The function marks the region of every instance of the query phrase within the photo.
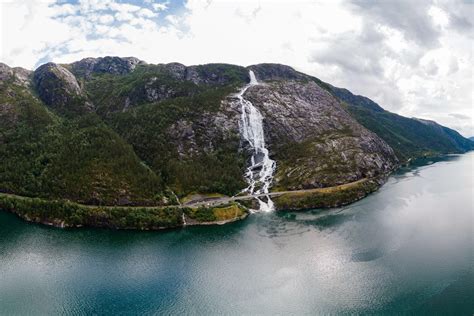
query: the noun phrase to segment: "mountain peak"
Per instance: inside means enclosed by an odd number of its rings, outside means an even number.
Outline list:
[[[16,83],[25,86],[29,84],[29,78],[32,72],[23,68],[19,67],[14,67],[12,68],[5,64],[0,62],[0,81],[4,81],[13,78]]]
[[[52,62],[50,62],[41,66],[35,70],[33,80],[40,98],[47,105],[57,110],[62,113],[72,112],[77,113],[82,113],[87,112],[92,108],[92,104],[86,101],[86,96],[74,75],[65,67]]]
[[[72,70],[77,76],[89,78],[92,73],[105,73],[123,75],[131,72],[135,69],[137,65],[145,64],[147,63],[135,57],[128,57],[108,56],[95,58],[89,57],[73,63],[71,64]]]
[[[257,79],[262,80],[298,80],[303,79],[309,77],[306,75],[298,72],[291,67],[286,65],[274,63],[260,63],[262,64],[257,64],[246,67],[255,72]]]

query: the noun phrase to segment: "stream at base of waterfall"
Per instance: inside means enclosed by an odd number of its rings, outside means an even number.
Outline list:
[[[244,98],[245,92],[251,87],[259,84],[254,73],[251,69],[249,72],[250,82],[236,95],[241,105],[241,119],[239,123],[241,135],[249,144],[253,152],[250,161],[250,165],[246,168],[245,177],[249,186],[243,191],[249,194],[262,194],[269,193],[269,189],[272,182],[276,164],[274,160],[270,159],[269,155],[269,151],[266,147],[265,143],[263,125],[263,117],[259,110],[248,100]],[[268,212],[274,210],[274,204],[270,197],[268,196],[262,198],[256,198],[259,204],[259,211]]]

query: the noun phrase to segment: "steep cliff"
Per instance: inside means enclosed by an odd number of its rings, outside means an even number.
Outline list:
[[[385,110],[376,103],[366,97],[355,95],[346,89],[343,89],[327,85],[332,93],[342,101],[351,115],[365,127],[375,133],[392,147],[398,158],[403,162],[419,157],[451,153],[461,153],[474,149],[474,142],[462,137],[458,132],[438,124],[436,122],[404,117]]]
[[[276,161],[276,169],[271,190],[278,191],[325,188],[357,183],[338,195],[346,202],[359,198],[378,187],[386,175],[396,167],[399,159],[404,159],[417,148],[435,153],[462,152],[470,148],[471,142],[445,127],[389,114],[367,98],[358,97],[283,65],[263,64],[246,67],[223,64],[188,66],[177,63],[152,65],[135,58],[104,57],[100,58],[87,58],[71,64],[44,64],[33,72],[0,64],[0,151],[2,158],[0,173],[0,191],[46,198],[62,198],[89,204],[159,205],[176,203],[176,195],[180,198],[193,193],[235,195],[247,186],[244,176],[251,154],[250,149],[240,131],[241,106],[235,93],[249,82],[249,69],[254,71],[259,83],[246,90],[245,97],[262,113],[265,138],[272,159]],[[423,148],[412,132],[403,134],[406,120],[423,130]],[[337,205],[339,200],[325,196],[327,203],[321,206]],[[430,136],[441,138],[443,142],[427,142]]]
[[[343,109],[338,100],[313,81],[279,80],[252,87],[248,92],[248,97],[263,113],[269,147],[277,162],[277,173],[275,179],[275,187],[281,190],[293,190],[333,186],[358,180],[362,178],[371,178],[387,174],[397,166],[397,160],[391,148],[382,140],[359,124]]]
[[[68,115],[71,117],[78,114],[84,114],[93,110],[93,104],[88,101],[86,94],[80,86],[75,76],[63,66],[52,63],[47,63],[38,68],[34,73],[33,79],[37,93],[42,101],[48,106],[60,114]]]
[[[2,65],[0,71],[0,191],[54,199],[63,198],[86,203],[101,204],[158,204],[163,202],[161,182],[156,174],[143,164],[129,144],[108,126],[89,108],[80,108],[86,104],[86,94],[79,86],[75,77],[63,67],[53,64],[48,64],[36,70],[34,75],[27,71]]]

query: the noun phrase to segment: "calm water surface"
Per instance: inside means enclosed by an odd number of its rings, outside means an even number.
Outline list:
[[[451,157],[436,162],[425,161],[428,165],[402,170],[391,178],[378,192],[348,207],[338,209],[251,215],[246,221],[219,227],[197,227],[165,232],[123,232],[87,229],[79,230],[61,230],[23,222],[10,214],[0,211],[0,314],[137,314],[294,314],[363,313],[388,314],[405,312],[411,314],[452,313],[458,315],[470,315],[474,312],[473,241],[474,214],[473,205],[474,182],[473,177],[474,153]]]

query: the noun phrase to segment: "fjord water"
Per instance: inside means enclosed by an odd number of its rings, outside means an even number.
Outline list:
[[[86,229],[64,230],[26,223],[7,213],[0,211],[0,314],[138,314],[321,314],[360,313],[391,314],[405,312],[416,314],[450,313],[454,315],[471,315],[474,310],[473,267],[473,168],[474,153],[450,157],[434,163],[405,169],[392,176],[379,191],[360,201],[344,208],[301,212],[255,213],[245,221],[217,227],[194,227],[164,232],[130,232]]]

